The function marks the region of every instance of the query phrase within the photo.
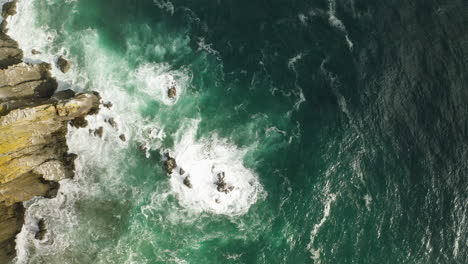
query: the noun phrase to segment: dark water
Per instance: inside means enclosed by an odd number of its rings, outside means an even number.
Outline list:
[[[112,139],[112,131],[102,142],[75,131],[70,137],[71,150],[80,154],[78,179],[61,185],[78,188],[63,201],[37,200],[30,210],[30,222],[43,217],[50,221],[52,234],[46,242],[33,241],[23,229],[24,244],[19,263],[464,263],[468,260],[468,163],[467,159],[468,143],[468,3],[463,1],[360,1],[356,0],[300,1],[207,1],[120,0],[38,1],[28,4],[22,0],[23,16],[31,16],[31,32],[46,32],[54,36],[43,48],[52,56],[64,52],[75,62],[76,71],[59,77],[63,79],[62,86],[78,90],[95,89],[117,106],[115,112],[105,112],[90,123],[98,125],[108,115],[118,116],[129,139],[125,146]],[[187,118],[197,119],[196,136],[188,145],[201,143],[204,149],[223,145],[222,154],[231,157],[224,164],[241,175],[233,184],[240,185],[252,172],[260,187],[239,189],[239,193],[258,194],[245,200],[226,200],[226,206],[218,210],[218,205],[198,203],[197,193],[188,193],[188,201],[163,172],[159,156],[163,150],[175,151],[184,144],[177,135],[183,133]],[[185,89],[175,104],[167,104],[152,91],[161,80],[150,76],[171,74]],[[148,142],[151,156],[147,158],[136,149],[144,141],[139,132],[156,123],[164,128],[166,138]],[[18,33],[20,44],[27,49],[39,44],[27,40],[31,34]],[[182,164],[193,158],[182,155],[175,158]],[[50,209],[61,203],[68,211]],[[242,209],[231,210],[235,204]]]

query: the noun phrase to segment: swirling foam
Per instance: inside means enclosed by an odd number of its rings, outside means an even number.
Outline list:
[[[198,126],[199,120],[192,120],[185,125],[177,132],[176,136],[177,140],[172,154],[175,158],[179,168],[172,173],[170,180],[170,184],[173,192],[176,196],[182,206],[196,212],[211,212],[216,214],[231,215],[238,215],[245,214],[249,209],[258,199],[265,194],[256,174],[250,169],[245,167],[243,163],[243,158],[248,149],[240,149],[226,140],[220,139],[214,134],[209,138],[196,139],[196,133]],[[219,192],[215,183],[217,180],[217,175],[224,171],[226,183],[234,187],[230,193]],[[188,174],[193,188],[185,187],[183,181]],[[179,167],[184,169],[185,173],[180,175]]]

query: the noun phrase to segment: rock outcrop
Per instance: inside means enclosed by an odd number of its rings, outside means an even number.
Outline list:
[[[82,126],[87,125],[83,120],[86,115],[96,113],[99,107],[100,99],[98,93],[86,93],[76,94],[72,91],[63,91],[56,93],[57,83],[50,73],[50,65],[45,63],[32,65],[21,62],[23,52],[18,48],[18,44],[13,40],[2,30],[0,34],[0,263],[7,263],[15,256],[15,237],[22,227],[24,214],[22,203],[36,196],[53,197],[58,187],[58,182],[63,179],[73,177],[75,154],[68,153],[68,148],[66,142],[66,136],[69,122],[73,122]],[[15,2],[9,2],[2,7],[4,16],[14,14],[15,10]],[[1,28],[4,29],[6,22],[4,21]]]

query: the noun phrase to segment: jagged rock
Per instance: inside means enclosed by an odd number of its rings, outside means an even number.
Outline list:
[[[41,52],[35,49],[32,49],[31,52],[32,56],[33,55],[43,54]]]
[[[176,97],[177,93],[175,86],[173,86],[169,88],[168,91],[168,97],[171,98],[171,99]]]
[[[189,188],[192,188],[192,185],[190,180],[190,176],[186,176],[183,181],[183,184]]]
[[[177,167],[177,164],[174,158],[170,157],[169,153],[165,153],[165,158],[164,165],[166,170],[168,174],[172,174],[173,170]]]
[[[87,126],[88,125],[88,121],[84,117],[80,116],[82,117],[78,117],[70,121],[70,125],[76,128],[83,128]]]
[[[69,89],[61,91],[55,93],[52,97],[52,99],[59,101],[59,100],[63,100],[70,99],[76,95],[76,94],[73,90]]]
[[[102,104],[104,105],[103,106],[109,109],[114,105],[110,102],[106,102]]]
[[[15,238],[16,234],[20,232],[23,224],[24,209],[21,203],[18,203],[11,206],[8,206],[3,203],[0,203],[0,263],[8,263],[14,257],[16,253],[15,246]]]
[[[53,94],[57,88],[57,83],[55,79],[50,76],[50,65],[46,63],[31,65],[22,63],[12,66],[10,66],[6,69],[0,70],[0,102],[16,99],[39,98],[48,98],[53,95]]]
[[[179,174],[181,175],[185,174],[185,172],[181,167],[179,170]]]
[[[2,10],[2,17],[5,19],[9,16],[15,15],[16,13],[16,2],[17,2],[16,0],[14,1],[8,2],[3,5]]]
[[[223,172],[221,172],[217,174],[217,178],[218,178],[217,182],[215,182],[216,187],[217,185],[217,189],[219,192],[223,192],[227,194],[227,193],[231,192],[234,188],[233,186],[229,185],[225,182],[225,173]]]
[[[94,93],[75,94],[71,91],[60,92],[51,98],[57,87],[55,79],[50,76],[50,65],[44,63],[36,65],[21,63],[23,52],[18,48],[18,44],[2,31],[0,35],[0,263],[8,263],[15,256],[15,236],[20,231],[24,218],[24,209],[21,203],[35,196],[52,197],[56,194],[58,187],[57,181],[73,176],[75,154],[67,154],[66,136],[69,121],[94,113],[98,111],[100,98],[98,94]],[[3,31],[6,24],[4,20],[1,25]],[[13,13],[10,5],[8,13]]]
[[[99,128],[95,129],[91,129],[90,128],[89,133],[94,135],[95,136],[99,136],[97,137],[102,138],[103,134],[103,128],[101,125]]]
[[[7,35],[3,32],[5,31],[4,27],[6,27],[6,21],[4,20],[1,25],[2,29],[2,32],[0,32],[0,69],[4,69],[12,65],[17,64],[21,62],[23,57],[23,52],[18,46],[17,42],[12,39]]]
[[[105,121],[110,124],[113,128],[116,128],[117,127],[117,123],[115,121],[113,117],[110,118]]]
[[[71,67],[71,63],[62,56],[60,56],[57,61],[57,66],[63,73],[67,73],[70,69]]]
[[[122,135],[119,135],[119,139],[124,142],[126,141],[126,138],[124,134],[120,134]]]
[[[43,240],[44,237],[47,232],[46,228],[45,221],[44,219],[40,219],[38,222],[38,230],[35,235],[35,239],[39,240]]]
[[[99,98],[91,94],[77,96],[69,100],[61,101],[56,104],[44,104],[22,109],[15,109],[0,118],[0,173],[0,202],[4,201],[8,204],[27,200],[34,196],[44,196],[51,187],[41,173],[48,170],[52,171],[52,167],[40,167],[52,160],[63,161],[67,149],[65,136],[67,132],[67,124],[71,119],[88,114],[90,110],[99,103]],[[61,178],[68,177],[67,175],[55,175],[51,178]],[[54,170],[59,173],[63,168]]]

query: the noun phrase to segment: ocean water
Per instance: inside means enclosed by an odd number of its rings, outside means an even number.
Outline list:
[[[18,15],[8,18],[10,35],[19,42],[28,62],[46,61],[52,63],[62,54],[73,63],[71,70],[64,75],[54,66],[52,71],[62,89],[99,92],[104,101],[113,105],[88,118],[89,128],[71,128],[68,135],[69,151],[78,154],[75,178],[61,181],[58,196],[53,199],[36,198],[26,203],[26,223],[17,238],[17,263],[73,264],[78,263],[468,263],[468,103],[468,4],[461,0],[372,1],[368,0],[249,0],[172,0],[18,0]],[[166,175],[162,161],[166,152],[170,153],[185,172]],[[218,192],[214,183],[221,171],[233,189],[229,194]],[[45,222],[47,233],[42,241],[35,238],[41,218]],[[88,132],[102,126],[104,130],[102,139]],[[178,92],[176,98],[168,98],[167,90],[174,86]],[[185,175],[190,175],[192,189],[182,184]],[[31,55],[32,48],[41,51],[40,55]],[[109,118],[115,119],[116,127],[109,125]]]

